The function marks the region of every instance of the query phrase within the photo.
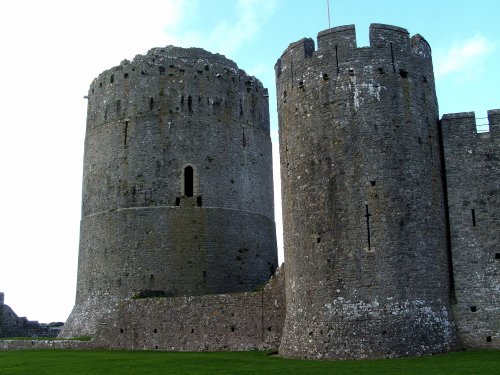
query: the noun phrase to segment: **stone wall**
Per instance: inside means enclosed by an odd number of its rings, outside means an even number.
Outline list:
[[[117,303],[112,312],[100,322],[93,344],[95,348],[148,349],[186,351],[251,350],[277,348],[281,339],[285,312],[284,273],[279,269],[277,273],[261,291],[199,296],[133,299],[124,300]]]
[[[64,340],[0,340],[0,350],[15,350],[38,349],[76,349],[81,350],[94,348],[93,343],[90,341]]]
[[[0,338],[9,337],[20,337],[57,336],[58,330],[50,327],[48,324],[41,324],[36,321],[31,321],[24,317],[20,317],[15,313],[13,309],[4,303],[4,293],[0,293]]]
[[[357,48],[354,26],[337,27],[318,33],[318,51],[311,39],[304,39],[289,46],[276,64],[282,186],[286,280],[287,314],[280,353],[284,356],[314,358],[356,358],[401,356],[447,351],[458,347],[449,304],[450,291],[442,168],[439,149],[438,114],[430,47],[420,35],[410,37],[405,29],[386,25],[372,24],[370,28],[370,48]]]
[[[489,132],[477,134],[475,116],[473,112],[449,114],[443,116],[441,123],[446,174],[452,261],[454,280],[455,302],[453,306],[461,341],[466,348],[500,348],[500,251],[498,246],[500,238],[500,110],[488,110]]]
[[[186,49],[169,46],[151,50],[100,74],[90,86],[85,146],[81,229],[76,304],[60,337],[94,335],[97,323],[117,301],[145,293],[154,293],[166,296],[186,296],[251,291],[268,280],[278,266],[274,217],[271,140],[269,134],[268,93],[260,82],[237,68],[236,64],[222,56],[199,49]]]

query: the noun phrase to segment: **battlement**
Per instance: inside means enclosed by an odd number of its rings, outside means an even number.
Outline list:
[[[483,119],[488,121],[489,131],[479,133],[476,126],[484,122],[478,123],[474,112],[468,112],[444,114],[441,121],[443,132],[445,132],[449,135],[458,136],[463,139],[486,139],[491,138],[498,139],[500,130],[500,109],[488,110],[487,118]]]
[[[316,51],[313,39],[305,38],[289,45],[275,65],[275,71],[278,78],[287,67],[287,62],[295,62],[299,64],[309,58],[326,59],[334,60],[340,73],[341,66],[359,60],[362,55],[362,61],[372,60],[380,62],[385,61],[393,65],[393,72],[399,72],[401,67],[405,72],[409,61],[414,57],[427,62],[431,62],[431,49],[428,43],[421,35],[417,34],[411,37],[406,29],[395,26],[380,24],[371,24],[369,30],[370,47],[358,48],[356,38],[356,30],[354,25],[348,25],[332,28],[319,32],[317,38],[318,49]]]
[[[319,32],[317,37],[318,45],[318,51],[332,50],[336,48],[334,47],[341,48],[353,49],[357,48],[356,34],[354,25],[349,25],[345,26],[341,26],[329,29]]]
[[[4,304],[4,293],[2,292],[0,292],[0,306]]]
[[[303,57],[311,57],[315,51],[316,55],[330,51],[349,50],[354,50],[358,49],[356,38],[356,27],[352,25],[340,26],[325,30],[319,32],[317,37],[318,45],[317,51],[314,50],[314,42],[309,38],[305,38],[290,44],[280,57],[283,57],[299,49],[304,51]],[[424,51],[426,57],[430,56],[431,49],[428,42],[419,33],[410,38],[408,31],[404,28],[396,26],[372,23],[369,30],[370,48],[392,48],[393,51],[410,51],[421,55]]]

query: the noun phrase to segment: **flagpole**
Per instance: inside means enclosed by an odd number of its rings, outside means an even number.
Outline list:
[[[329,0],[327,0],[327,4],[328,20],[328,26],[329,30],[331,28],[330,19],[330,11]]]

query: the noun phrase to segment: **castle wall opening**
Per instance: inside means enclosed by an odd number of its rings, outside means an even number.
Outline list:
[[[187,197],[193,197],[193,169],[191,166],[187,166],[184,170],[184,195]]]

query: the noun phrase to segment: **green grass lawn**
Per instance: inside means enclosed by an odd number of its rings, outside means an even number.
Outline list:
[[[314,361],[285,359],[268,355],[264,352],[231,352],[197,353],[144,351],[110,351],[44,350],[22,350],[20,351],[0,351],[0,374],[44,375],[93,374],[142,374],[268,374],[272,375],[283,374],[289,375],[298,374],[368,374],[372,375],[407,374],[500,374],[500,351],[475,351],[444,354],[414,358],[354,361]]]

